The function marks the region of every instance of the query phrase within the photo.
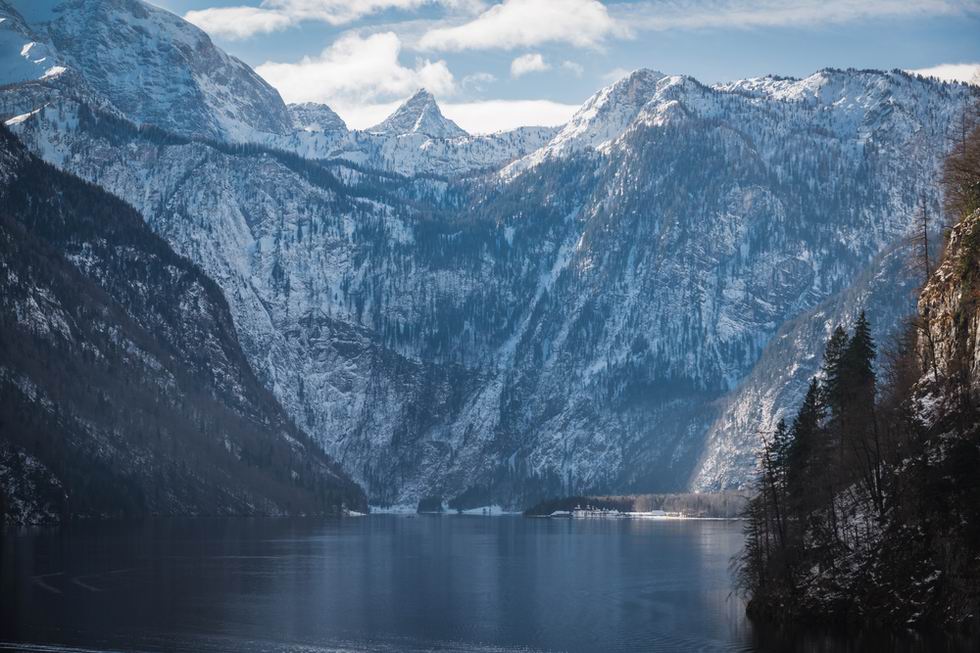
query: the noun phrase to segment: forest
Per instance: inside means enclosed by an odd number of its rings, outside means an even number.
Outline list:
[[[683,513],[687,517],[710,518],[737,518],[746,507],[747,499],[745,493],[738,491],[727,491],[710,493],[681,493],[637,494],[610,496],[575,496],[559,498],[542,501],[524,511],[525,516],[546,516],[556,511],[566,511],[586,506],[623,512],[647,512],[658,510]]]
[[[976,629],[980,621],[980,372],[978,343],[980,302],[980,127],[965,129],[946,160],[942,180],[946,214],[957,223],[947,232],[944,252],[938,266],[930,265],[927,219],[923,216],[918,261],[926,280],[919,297],[918,313],[891,343],[875,343],[869,317],[862,312],[848,328],[837,325],[826,342],[820,373],[812,380],[796,415],[762,435],[756,491],[746,510],[746,547],[736,563],[740,586],[750,598],[747,611],[755,619],[796,622],[870,623],[907,626]]]

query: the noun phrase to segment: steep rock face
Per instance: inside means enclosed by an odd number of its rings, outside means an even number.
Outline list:
[[[154,125],[178,134],[239,141],[254,140],[258,134],[285,134],[292,130],[292,120],[278,93],[248,66],[218,49],[204,32],[166,11],[137,0],[67,0],[60,2],[25,0],[0,1],[0,13],[12,23],[21,23],[35,38],[30,52],[44,50],[47,57],[40,65],[46,70],[40,77],[52,77],[60,69],[71,72],[64,84],[80,79],[85,92],[93,94],[135,122]],[[16,44],[4,38],[1,57],[5,63],[25,58],[12,50]],[[14,72],[3,81],[22,81],[24,73]]]
[[[926,382],[933,375],[957,383],[961,379],[969,380],[971,386],[980,380],[980,279],[980,212],[975,212],[957,223],[950,232],[944,258],[921,293],[918,309],[925,331],[919,339],[920,358],[926,362]],[[969,387],[969,391],[976,392],[978,387]]]
[[[16,519],[30,522],[54,509],[67,517],[150,514],[282,514],[338,512],[342,506],[363,507],[363,494],[335,464],[295,426],[256,378],[241,350],[227,306],[218,288],[187,260],[176,255],[129,206],[99,189],[35,160],[4,130],[0,135],[0,355],[0,418],[4,447],[0,469],[4,499]],[[37,501],[40,483],[59,490],[40,495],[49,508],[23,508]]]
[[[50,44],[39,42],[39,38],[24,19],[4,1],[0,5],[0,57],[0,83],[8,84],[32,80],[53,78],[63,73],[65,69],[60,63],[57,53]]]
[[[396,350],[389,345],[395,338],[435,349],[439,317],[430,317],[425,329],[408,338],[408,324],[392,313],[383,327],[377,315],[389,309],[408,316],[417,311],[449,310],[419,301],[435,288],[452,288],[463,280],[444,277],[438,269],[401,278],[388,273],[413,263],[411,225],[418,213],[347,189],[320,168],[295,158],[217,150],[211,145],[160,135],[158,141],[128,125],[77,108],[72,112],[47,108],[22,126],[21,135],[41,148],[28,130],[52,119],[50,135],[61,134],[49,153],[62,162],[81,156],[72,169],[94,171],[89,165],[101,157],[99,182],[114,193],[135,200],[154,228],[185,255],[200,263],[226,290],[243,345],[266,384],[275,390],[298,421],[362,479],[376,478],[375,496],[384,498],[395,483],[408,485],[417,480],[421,468],[444,474],[450,461],[441,442],[430,433],[468,390],[465,376],[450,359],[429,363],[409,346]],[[67,123],[82,129],[71,142],[62,128]],[[364,183],[364,176],[355,172],[350,179],[355,188]]]
[[[700,459],[690,485],[700,492],[746,487],[747,479],[746,470],[751,469],[757,459],[760,433],[772,433],[781,418],[790,423],[807,390],[810,381],[820,370],[824,345],[835,326],[852,324],[862,310],[873,320],[875,341],[881,343],[891,342],[907,319],[914,314],[916,294],[922,281],[921,273],[908,263],[915,255],[907,242],[885,250],[845,289],[783,324],[766,345],[758,361],[736,387],[719,401],[717,417],[708,428]]]
[[[962,87],[943,88],[900,74],[827,71],[793,83],[797,88],[833,87],[826,102],[769,100],[707,88],[683,79],[663,78],[626,132],[585,152],[599,171],[607,160],[615,181],[600,181],[598,201],[582,211],[594,215],[569,268],[595,275],[594,299],[602,315],[618,316],[596,331],[597,348],[605,358],[593,368],[620,374],[631,368],[649,379],[675,379],[708,393],[698,417],[711,425],[706,430],[695,421],[677,423],[687,432],[686,448],[701,449],[700,433],[708,444],[694,477],[697,487],[735,486],[745,481],[759,432],[787,405],[775,398],[769,405],[753,403],[754,389],[768,392],[771,383],[745,374],[754,369],[777,327],[848,288],[856,278],[875,278],[881,325],[886,333],[912,304],[899,259],[885,275],[874,269],[876,256],[902,239],[917,209],[913,186],[926,194],[931,212],[939,205],[935,192],[918,180],[935,180],[947,128],[969,100],[970,92]],[[786,348],[764,361],[763,370],[795,370],[803,377],[813,373],[822,339],[798,334],[800,347]],[[854,300],[830,305],[825,320],[832,325],[846,318]],[[601,330],[618,323],[627,325],[616,339]],[[581,281],[574,286],[580,297],[593,285]],[[663,440],[668,422],[661,420],[657,438]],[[542,175],[533,168],[523,174],[540,181]],[[561,297],[554,304],[566,307],[572,299]],[[575,377],[568,369],[555,377]],[[577,358],[591,350],[579,346]],[[842,99],[841,87],[853,97]]]

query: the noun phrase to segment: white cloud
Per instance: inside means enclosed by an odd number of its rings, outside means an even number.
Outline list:
[[[943,81],[957,81],[980,85],[980,63],[961,63],[957,64],[941,64],[926,68],[908,70],[907,72],[913,73],[928,77],[934,77]]]
[[[560,42],[582,47],[598,47],[609,37],[629,36],[632,30],[653,30],[765,27],[795,25],[804,26],[888,17],[951,16],[980,12],[977,0],[807,0],[644,0],[609,4],[609,10],[600,0],[505,0],[486,9],[483,0],[263,0],[256,6],[215,7],[185,12],[184,18],[215,36],[238,39],[261,33],[280,31],[304,21],[318,21],[337,26],[388,10],[412,11],[426,5],[441,5],[459,15],[479,15],[465,23],[428,29],[419,43],[425,49],[455,51],[478,49],[533,47],[548,42]]]
[[[315,101],[328,103],[337,111],[346,106],[365,106],[406,96],[422,86],[436,95],[450,95],[456,91],[455,80],[445,61],[417,60],[414,67],[407,67],[400,64],[401,42],[393,32],[382,32],[363,38],[351,32],[342,36],[316,57],[305,57],[296,63],[280,63],[268,62],[257,67],[256,71],[278,90],[287,102]]]
[[[185,20],[195,25],[211,35],[233,39],[243,39],[255,34],[275,32],[286,28],[294,24],[293,18],[280,12],[253,7],[228,7],[226,8],[211,8],[194,11],[188,11],[184,16]]]
[[[432,29],[423,35],[418,44],[424,49],[447,51],[459,51],[473,49],[511,49],[536,46],[547,42],[559,42],[581,47],[599,47],[608,37],[628,34],[626,28],[611,17],[603,4],[597,0],[503,0],[467,23]]]
[[[465,5],[469,0],[263,0],[258,7],[244,6],[210,8],[188,11],[184,18],[214,36],[236,39],[246,38],[255,34],[279,31],[305,21],[320,21],[334,26],[343,25],[373,14],[387,10],[414,10],[425,4],[441,3],[450,6]]]
[[[629,75],[632,71],[628,69],[620,67],[618,67],[609,71],[602,75],[602,79],[607,83],[613,83]]]
[[[563,69],[570,72],[576,76],[576,77],[580,77],[584,74],[585,70],[583,66],[573,61],[567,60],[563,61],[561,65]]]
[[[975,0],[867,0],[860,2],[849,0],[694,0],[649,1],[617,4],[614,8],[615,18],[637,29],[658,31],[677,29],[744,28],[783,26],[805,26],[889,17],[960,15],[978,9]]]
[[[579,105],[564,104],[547,100],[490,100],[481,102],[463,103],[449,103],[441,106],[443,113],[470,133],[477,134],[511,129],[522,126],[556,126],[565,124],[580,107]]]
[[[491,84],[497,80],[496,76],[490,73],[485,72],[481,72],[465,76],[461,81],[461,85],[464,89],[478,91],[484,91],[488,85]]]
[[[518,57],[513,60],[510,67],[511,76],[517,78],[529,73],[536,72],[542,72],[550,70],[551,66],[545,62],[540,53],[530,53]]]
[[[347,126],[352,129],[366,129],[380,123],[388,117],[402,104],[402,100],[384,103],[363,103],[339,102],[331,103],[330,107],[342,118]]]

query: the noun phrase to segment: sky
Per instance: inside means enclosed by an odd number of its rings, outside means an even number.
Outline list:
[[[980,0],[150,0],[204,29],[220,47],[254,67],[289,102],[315,101],[329,104],[353,128],[365,128],[379,122],[420,87],[435,95],[444,113],[473,134],[521,126],[563,124],[589,96],[633,69],[650,68],[670,74],[688,74],[707,84],[769,74],[802,77],[826,67],[904,69],[961,81],[980,80]]]

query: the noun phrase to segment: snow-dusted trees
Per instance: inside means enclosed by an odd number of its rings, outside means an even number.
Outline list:
[[[746,548],[739,561],[740,583],[751,596],[750,611],[757,615],[794,620],[870,619],[901,624],[980,624],[980,426],[980,366],[976,365],[980,307],[976,292],[980,276],[980,131],[974,128],[946,164],[945,195],[962,221],[954,228],[944,260],[925,287],[920,300],[921,317],[900,334],[879,363],[868,319],[862,311],[849,332],[838,326],[827,341],[820,378],[814,378],[789,430],[782,423],[762,440],[756,495],[747,509]]]
[[[813,583],[818,583],[852,550],[864,548],[848,519],[861,506],[862,514],[878,513],[879,482],[875,474],[866,474],[864,470],[880,468],[879,448],[874,447],[873,407],[875,383],[874,364],[875,350],[868,321],[862,312],[849,335],[841,326],[832,331],[825,350],[822,380],[813,379],[791,427],[780,421],[773,433],[763,435],[757,490],[748,512],[747,545],[741,563],[742,584],[753,594],[753,607],[757,612],[780,614],[802,602]]]
[[[751,595],[750,610],[754,615],[782,619],[875,619],[905,623],[957,621],[976,615],[976,598],[948,588],[979,580],[976,553],[980,525],[980,455],[976,431],[951,433],[950,422],[965,423],[948,415],[931,429],[911,406],[915,387],[902,372],[917,354],[910,337],[901,340],[899,352],[888,363],[887,384],[877,394],[873,344],[868,322],[862,313],[845,339],[837,329],[828,342],[824,378],[814,379],[790,428],[781,423],[763,439],[756,493],[747,510],[746,547],[739,561],[740,583]],[[942,451],[947,445],[957,449],[955,460]],[[977,423],[975,409],[966,423]]]

